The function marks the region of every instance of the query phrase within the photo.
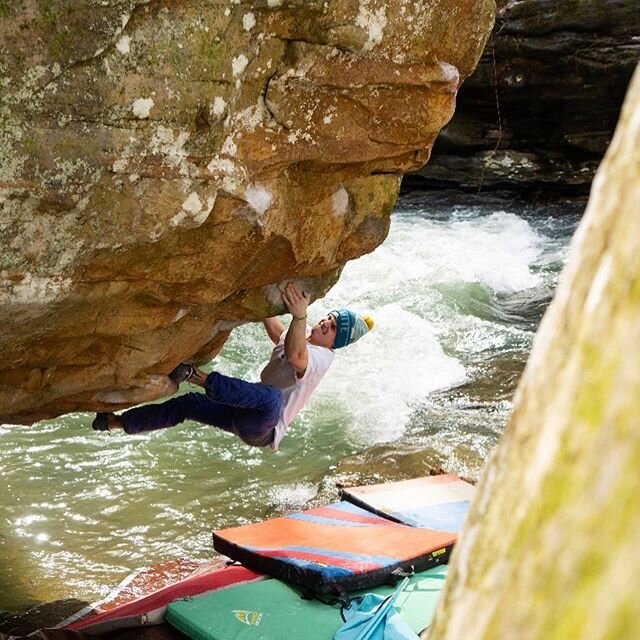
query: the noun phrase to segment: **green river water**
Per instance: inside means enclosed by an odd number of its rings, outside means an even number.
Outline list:
[[[179,557],[204,558],[212,557],[211,530],[246,523],[335,498],[339,484],[390,480],[422,475],[437,467],[476,481],[485,459],[506,425],[512,394],[527,357],[539,318],[551,298],[581,207],[565,205],[544,206],[468,201],[443,204],[417,192],[400,198],[388,240],[373,253],[347,265],[339,283],[309,310],[312,322],[333,306],[349,306],[375,317],[376,330],[351,348],[341,351],[310,405],[298,418],[278,453],[249,448],[224,432],[191,423],[145,436],[93,433],[89,414],[69,415],[27,427],[0,425],[0,477],[4,488],[0,500],[0,611],[23,611],[39,603],[69,599],[97,601],[135,568]],[[237,329],[213,365],[221,372],[255,380],[271,349],[260,324]]]

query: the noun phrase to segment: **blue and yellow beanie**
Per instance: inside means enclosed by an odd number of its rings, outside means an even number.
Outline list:
[[[337,328],[336,336],[334,344],[334,349],[342,348],[356,341],[373,328],[374,324],[373,320],[368,316],[359,316],[347,309],[332,310],[330,314],[336,318]]]

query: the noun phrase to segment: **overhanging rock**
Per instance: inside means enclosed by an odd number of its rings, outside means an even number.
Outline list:
[[[450,120],[461,81],[473,71],[494,21],[494,0],[359,0],[217,3],[198,1],[80,0],[71,8],[65,0],[0,2],[0,178],[1,232],[0,287],[1,310],[0,420],[20,424],[79,410],[112,410],[164,395],[174,390],[166,375],[181,359],[206,360],[219,350],[232,327],[282,311],[276,285],[295,276],[315,296],[325,293],[346,261],[374,249],[384,239],[402,173],[425,163],[440,128]]]

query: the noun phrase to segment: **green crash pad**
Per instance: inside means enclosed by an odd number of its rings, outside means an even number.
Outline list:
[[[304,600],[300,590],[274,578],[236,586],[190,598],[175,601],[168,606],[165,621],[194,640],[243,640],[247,639],[282,640],[301,638],[308,640],[331,640],[343,623],[340,614],[340,605],[328,605],[316,600]],[[395,608],[415,632],[419,633],[431,623],[447,571],[447,566],[443,565],[414,575],[406,588],[396,601]],[[365,593],[392,594],[394,587],[385,585],[348,594],[353,598]]]

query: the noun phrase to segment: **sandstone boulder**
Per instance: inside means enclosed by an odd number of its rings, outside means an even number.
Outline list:
[[[335,282],[345,262],[375,248],[385,237],[402,173],[423,164],[440,129],[450,120],[460,82],[474,70],[493,23],[494,0],[287,0],[212,2],[201,0],[78,0],[0,0],[0,323],[0,420],[22,424],[76,410],[115,410],[174,391],[166,375],[180,360],[206,361],[219,350],[233,326],[283,311],[277,285],[294,277],[316,297]]]

